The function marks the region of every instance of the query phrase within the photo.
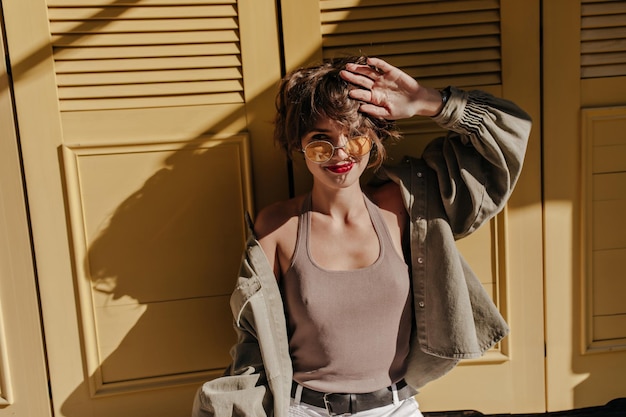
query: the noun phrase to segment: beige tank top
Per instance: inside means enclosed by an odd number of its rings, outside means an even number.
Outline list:
[[[372,265],[358,270],[336,271],[327,270],[315,264],[310,255],[309,243],[311,196],[305,199],[299,221],[297,242],[291,265],[282,280],[288,324],[290,353],[293,362],[294,380],[312,389],[323,392],[360,393],[378,390],[402,379],[406,372],[406,358],[408,354],[412,315],[408,266],[394,248],[390,235],[378,207],[364,196],[373,226],[378,236],[380,249],[379,257]]]

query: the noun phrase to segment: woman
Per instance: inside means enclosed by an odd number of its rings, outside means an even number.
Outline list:
[[[528,116],[515,105],[482,92],[466,92],[450,87],[442,92],[421,85],[404,72],[377,58],[350,58],[295,71],[283,80],[277,100],[276,140],[290,155],[302,152],[314,182],[310,193],[266,207],[259,213],[242,264],[238,285],[230,301],[239,338],[231,353],[234,359],[224,377],[203,384],[194,404],[194,415],[315,416],[354,414],[361,416],[421,416],[414,396],[416,389],[450,371],[460,359],[478,357],[508,333],[508,328],[480,284],[455,247],[454,240],[470,234],[502,209],[519,175],[531,122]],[[365,191],[359,181],[367,166],[380,167],[385,155],[383,142],[400,136],[392,121],[417,115],[431,117],[450,133],[429,143],[421,158],[407,158],[397,166],[378,170],[378,179]]]

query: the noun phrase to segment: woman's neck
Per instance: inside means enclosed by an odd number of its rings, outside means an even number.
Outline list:
[[[342,218],[347,219],[351,217],[356,213],[360,213],[365,207],[364,197],[359,183],[351,187],[339,189],[331,189],[313,186],[311,193],[313,211],[328,215],[334,218]]]

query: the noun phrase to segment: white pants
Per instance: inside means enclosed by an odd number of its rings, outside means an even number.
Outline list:
[[[424,417],[420,411],[418,404],[413,396],[404,400],[394,402],[393,404],[356,413],[351,415],[358,417]],[[328,417],[329,415],[326,409],[317,407],[300,402],[300,398],[292,398],[289,410],[289,417]]]

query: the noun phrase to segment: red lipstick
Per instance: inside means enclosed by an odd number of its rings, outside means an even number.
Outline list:
[[[354,164],[355,163],[352,162],[348,163],[330,166],[325,167],[325,169],[337,174],[342,174],[346,173],[350,171],[354,165]]]

